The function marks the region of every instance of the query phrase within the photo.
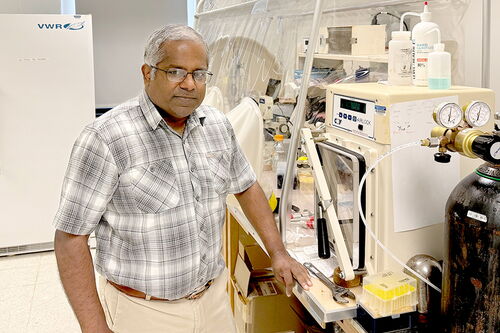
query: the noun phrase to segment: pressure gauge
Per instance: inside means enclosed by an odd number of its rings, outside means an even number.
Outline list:
[[[477,101],[473,101],[466,107],[465,114],[465,119],[470,126],[475,127],[480,127],[486,125],[489,120],[491,116],[491,110],[489,106],[485,102]]]
[[[450,102],[446,102],[438,105],[434,111],[433,116],[435,121],[441,126],[448,128],[454,128],[458,127],[462,120],[463,114],[462,110],[458,104]]]

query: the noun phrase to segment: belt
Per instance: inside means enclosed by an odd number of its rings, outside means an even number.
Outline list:
[[[107,280],[111,285],[121,292],[129,296],[143,299],[147,300],[170,301],[174,301],[168,299],[160,298],[145,294],[145,293],[126,286],[120,285],[114,282]],[[181,298],[179,299],[183,299],[194,300],[200,298],[208,289],[213,282],[213,280],[210,280],[200,289],[187,296]]]

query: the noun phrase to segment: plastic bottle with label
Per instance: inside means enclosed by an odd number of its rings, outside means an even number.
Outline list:
[[[412,55],[413,45],[410,39],[412,33],[408,31],[393,31],[391,36],[393,37],[389,43],[388,77],[389,84],[398,86],[403,85],[412,85]]]
[[[432,15],[428,8],[427,2],[424,3],[424,11],[420,14],[421,22],[415,25],[412,31],[413,52],[413,84],[417,86],[428,86],[428,78],[427,74],[428,70],[428,56],[433,50],[434,44],[438,44],[438,37],[436,33],[429,33],[430,31],[440,27],[435,23],[431,22]]]
[[[449,89],[451,86],[451,57],[450,53],[444,51],[445,47],[444,43],[438,43],[434,45],[434,51],[429,54],[428,75],[428,85],[430,89],[438,90]]]
[[[276,172],[278,164],[281,162],[285,162],[286,164],[286,153],[283,142],[284,136],[279,134],[275,135],[274,136],[274,142],[275,140],[274,147],[272,163],[273,170]]]

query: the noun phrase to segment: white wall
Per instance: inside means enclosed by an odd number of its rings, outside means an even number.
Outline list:
[[[472,1],[464,17],[462,28],[464,32],[465,40],[465,45],[461,46],[465,49],[465,86],[472,86],[481,87],[481,74],[482,68],[481,64],[482,54],[482,1],[476,1]]]
[[[59,14],[60,12],[61,0],[0,0],[0,13],[11,14]]]
[[[146,1],[126,0],[76,0],[76,14],[91,14],[93,23],[95,80],[96,94],[96,107],[112,107],[138,94],[143,85],[140,68],[143,63],[143,55],[145,42],[150,33],[156,28],[169,23],[187,24],[187,8],[186,1],[172,0],[150,0]]]
[[[465,45],[464,45],[466,61],[465,62],[465,84],[469,86],[474,86],[481,87],[482,79],[482,52],[483,48],[482,41],[482,5],[483,1],[477,0],[472,0],[470,6],[467,11],[464,18],[463,26],[465,37]],[[500,75],[500,21],[497,19],[500,15],[500,2],[495,0],[491,0],[491,26],[490,35],[491,39],[490,62],[490,88],[494,90],[496,94],[496,111],[500,110]]]
[[[500,113],[500,20],[497,18],[500,17],[500,1],[496,0],[492,0],[491,9],[491,58],[490,85],[492,89],[496,92],[496,111]]]

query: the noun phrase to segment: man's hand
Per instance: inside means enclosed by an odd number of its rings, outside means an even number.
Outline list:
[[[276,279],[285,285],[287,296],[291,296],[295,278],[304,289],[308,290],[312,285],[309,275],[305,267],[289,256],[281,239],[281,236],[278,230],[272,213],[266,198],[259,184],[256,182],[242,193],[234,194],[239,202],[244,213],[256,230],[271,258],[274,272]]]
[[[284,284],[286,288],[286,294],[289,298],[292,293],[292,289],[294,285],[294,280],[299,282],[303,289],[308,290],[312,285],[312,283],[306,268],[301,264],[291,257],[289,255],[286,251],[281,251],[277,253],[273,253],[271,257],[273,270],[275,275],[276,279]]]

